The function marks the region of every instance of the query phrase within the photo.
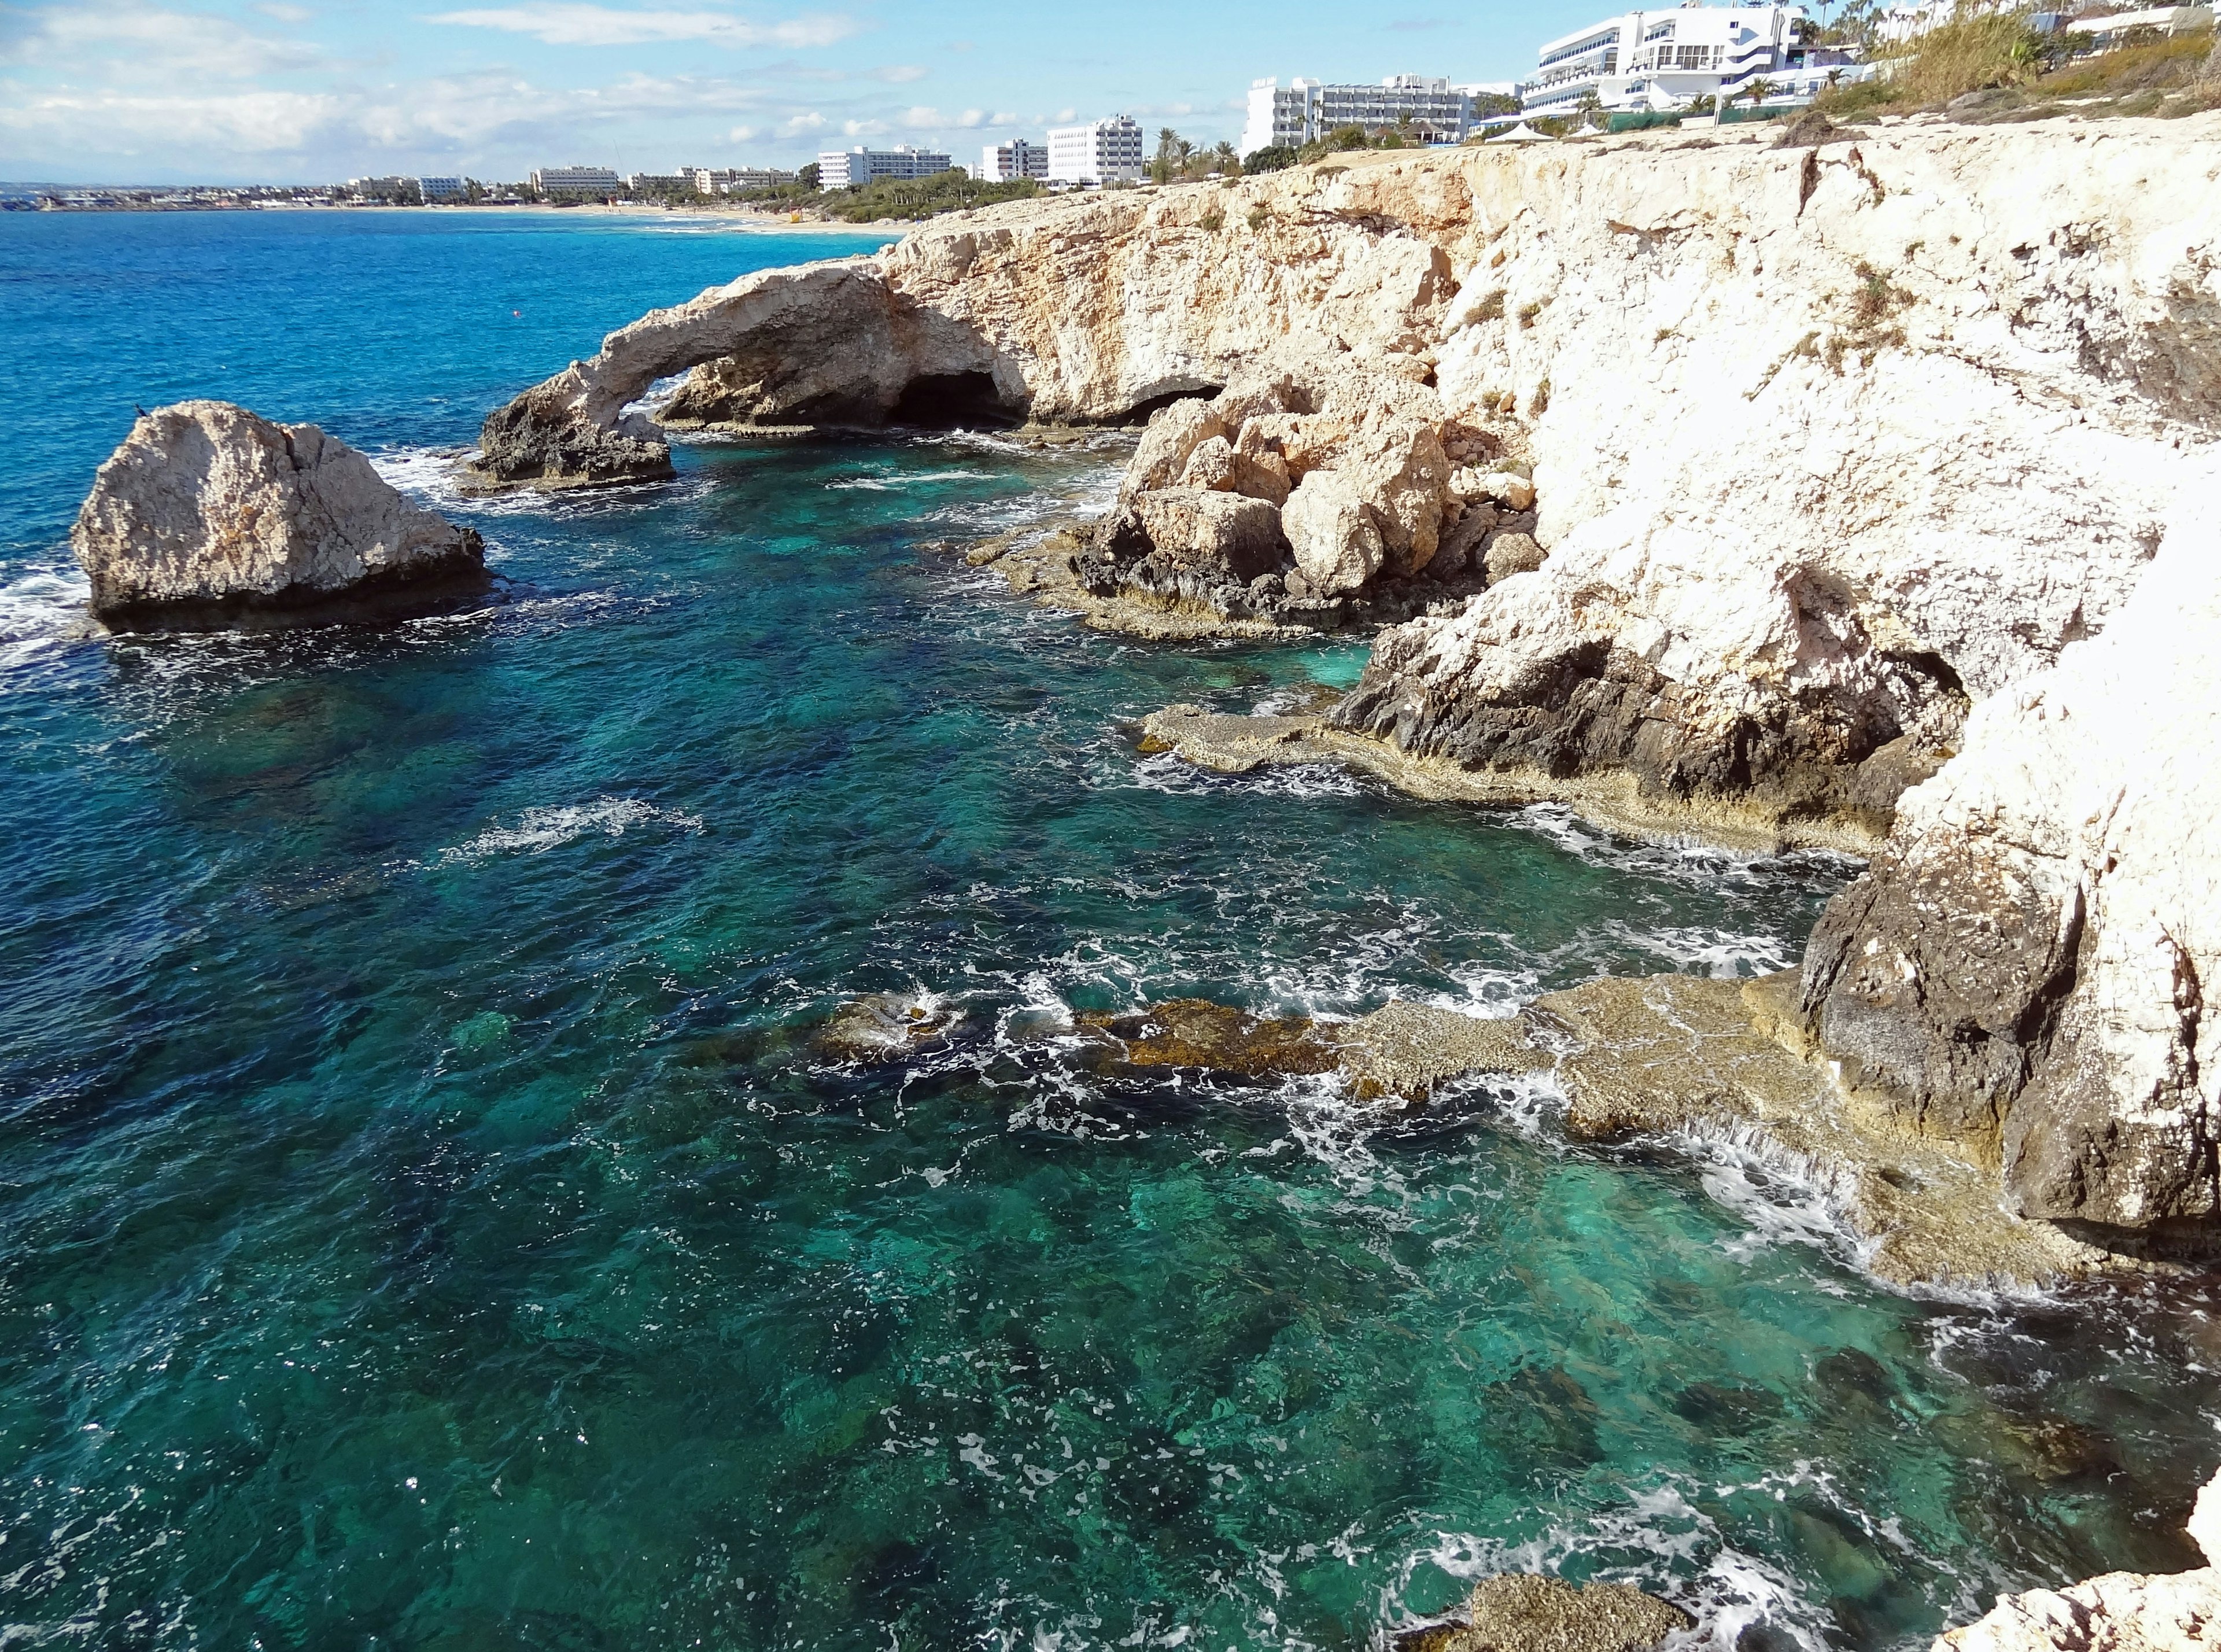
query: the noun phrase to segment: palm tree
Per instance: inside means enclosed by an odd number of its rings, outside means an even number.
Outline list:
[[[1211,159],[1215,168],[1226,176],[1239,176],[1242,169],[1238,153],[1230,141],[1220,141],[1211,152]]]
[[[1153,170],[1159,183],[1167,182],[1189,146],[1173,128],[1167,126],[1160,128],[1156,157]]]
[[[1755,79],[1745,85],[1738,95],[1748,98],[1755,111],[1765,97],[1774,95],[1776,89],[1767,80],[1761,77]]]

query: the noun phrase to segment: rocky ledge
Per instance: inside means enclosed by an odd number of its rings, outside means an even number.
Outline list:
[[[1937,1638],[1931,1652],[2212,1652],[2221,1644],[2221,1475],[2201,1491],[2187,1530],[2208,1562],[2205,1567],[2175,1574],[2110,1574],[2057,1590],[2041,1589],[2002,1598],[1985,1618]]]
[[[91,616],[109,629],[198,629],[414,611],[486,589],[481,538],[414,505],[383,480],[365,457],[313,425],[277,425],[230,403],[192,400],[145,413],[99,472],[72,533],[72,548],[91,581]]]

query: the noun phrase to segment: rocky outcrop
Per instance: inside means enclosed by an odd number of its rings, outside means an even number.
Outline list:
[[[1577,1587],[1558,1578],[1530,1574],[1506,1574],[1482,1580],[1467,1601],[1465,1622],[1427,1626],[1398,1634],[1392,1643],[1398,1652],[1651,1652],[1677,1631],[1694,1627],[1694,1620],[1681,1609],[1629,1586],[1592,1582]]]
[[[2058,665],[1987,699],[1968,717],[1961,754],[1900,802],[1897,828],[1866,874],[1830,905],[1807,947],[1801,1008],[1809,1034],[1842,1066],[1846,1079],[1917,1129],[1955,1141],[1999,1168],[2012,1207],[2134,1248],[2212,1249],[2221,1234],[2221,1031],[2205,996],[2221,972],[2221,791],[2211,754],[2221,748],[2221,528],[2201,506],[2186,510],[2137,592],[2099,637],[2066,648]]]
[[[1186,601],[1228,615],[1326,624],[1366,610],[1356,600],[1385,581],[1432,602],[1480,591],[1486,577],[1478,560],[1492,541],[1534,519],[1502,516],[1488,487],[1533,491],[1524,478],[1457,467],[1456,460],[1498,451],[1497,436],[1448,421],[1418,359],[1393,354],[1370,364],[1300,347],[1284,347],[1241,371],[1215,399],[1183,399],[1153,417],[1128,468],[1116,507],[1094,533],[1095,554],[1081,571],[1089,589],[1101,596],[1128,591]],[[1224,525],[1244,524],[1237,538]]]
[[[2213,1652],[2221,1647],[2221,1476],[2217,1476],[2199,1494],[2187,1530],[2209,1562],[2205,1568],[2174,1574],[2110,1574],[2059,1590],[2041,1589],[2000,1598],[1994,1610],[1975,1623],[1946,1633],[1934,1643],[1932,1652]]]
[[[481,590],[487,585],[480,536],[414,505],[383,480],[366,458],[312,425],[277,425],[229,403],[191,400],[146,413],[100,470],[72,530],[72,544],[91,583],[91,616],[110,629],[199,628],[283,618],[392,611]]]

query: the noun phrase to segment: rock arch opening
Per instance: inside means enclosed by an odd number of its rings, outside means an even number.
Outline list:
[[[911,380],[886,416],[889,424],[929,429],[970,428],[1007,429],[1022,422],[1023,414],[1004,403],[991,373],[979,371],[923,376]]]

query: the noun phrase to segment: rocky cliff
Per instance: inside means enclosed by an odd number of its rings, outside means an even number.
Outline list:
[[[1224,499],[1159,499],[1105,574],[1179,600],[1257,588],[1276,610],[1346,616],[1351,588],[1411,587],[1401,610],[1442,609],[1387,636],[1338,726],[1445,762],[1552,780],[1630,773],[1657,815],[1860,848],[1886,833],[1898,792],[1935,769],[1970,703],[2052,663],[2065,643],[2098,630],[2134,586],[2221,413],[2221,115],[2175,122],[2043,122],[1979,129],[1911,122],[1785,148],[1765,132],[1378,155],[1232,183],[1023,203],[923,227],[880,257],[760,273],[643,319],[487,421],[480,469],[493,482],[553,485],[662,473],[669,455],[632,404],[661,377],[689,375],[662,416],[673,425],[754,428],[1005,418],[1138,420],[1173,397],[1220,396],[1245,369],[1290,354],[1391,379],[1436,442],[1323,467],[1342,473],[1296,504],[1216,455],[1210,477],[1156,479]],[[1473,504],[1536,518],[1466,531],[1509,535],[1499,573],[1548,565],[1473,600],[1490,548],[1439,561],[1422,548]],[[1531,454],[1531,508],[1475,485],[1502,453]],[[1245,462],[1286,447],[1278,431],[1251,410],[1220,435]],[[1358,473],[1394,460],[1394,502]]]
[[[1880,1100],[1912,1129],[1962,1142],[1975,1157],[1999,1167],[2007,1198],[2019,1214],[2066,1223],[2127,1248],[2209,1248],[2221,1221],[2221,1027],[2205,999],[2221,969],[2221,524],[2211,513],[2221,466],[2215,466],[2200,500],[2187,504],[2137,591],[2096,639],[2069,645],[2057,663],[1981,703],[1967,721],[1961,753],[1901,800],[1896,829],[1865,875],[1830,905],[1811,940],[1803,970],[1800,1013],[1850,1086]]]
[[[72,533],[72,548],[91,579],[92,617],[111,629],[193,628],[267,617],[410,605],[486,585],[480,536],[412,504],[381,479],[366,458],[313,425],[278,425],[228,403],[191,400],[146,413],[100,470]]]
[[[2201,1491],[2187,1529],[2209,1563],[2201,1568],[2174,1574],[2110,1574],[2055,1591],[2040,1589],[2004,1598],[1980,1620],[1938,1637],[1931,1652],[2210,1652],[2221,1646],[2221,1476]]]

